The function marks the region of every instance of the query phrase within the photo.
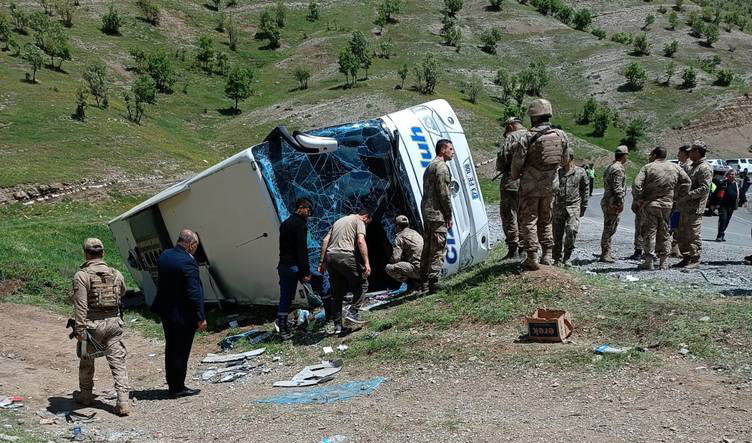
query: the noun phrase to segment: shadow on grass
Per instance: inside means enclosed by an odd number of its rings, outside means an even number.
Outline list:
[[[224,116],[236,116],[241,114],[243,112],[238,109],[233,108],[235,107],[228,107],[226,108],[217,108],[216,111],[220,114]]]

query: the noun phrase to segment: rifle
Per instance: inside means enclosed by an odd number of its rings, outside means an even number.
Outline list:
[[[77,355],[80,359],[93,359],[107,355],[106,354],[106,349],[90,336],[92,335],[86,329],[85,336],[78,343],[76,351]],[[73,339],[77,337],[75,330],[75,321],[73,318],[69,318],[66,324],[66,329],[69,328],[73,331],[69,334],[69,339]],[[88,353],[88,343],[90,343],[94,349],[93,353]]]

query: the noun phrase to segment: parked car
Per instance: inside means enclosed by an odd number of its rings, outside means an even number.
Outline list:
[[[748,172],[752,172],[752,158],[740,158],[736,159],[732,159],[726,160],[726,164],[739,172],[743,172],[744,171]]]
[[[144,293],[147,304],[153,302],[158,282],[157,262],[161,251],[172,246],[181,228],[192,228],[201,240],[196,256],[207,302],[247,305],[276,305],[279,298],[277,271],[279,225],[290,215],[296,198],[308,197],[315,207],[309,221],[309,259],[312,269],[316,268],[322,239],[336,220],[361,208],[371,210],[374,218],[367,231],[367,242],[373,271],[369,280],[369,291],[393,288],[396,284],[383,271],[391,255],[396,215],[406,215],[415,229],[422,232],[421,200],[424,170],[435,155],[435,144],[440,139],[451,139],[455,149],[455,158],[450,163],[454,227],[448,232],[444,274],[451,274],[487,259],[490,250],[488,220],[469,146],[457,116],[445,100],[437,100],[374,119],[304,132],[290,132],[283,126],[275,128],[264,140],[210,168],[167,189],[112,220],[109,225],[128,270]],[[301,284],[294,302],[296,306],[306,306],[310,302]]]
[[[714,177],[720,175],[724,177],[727,171],[728,171],[729,167],[724,160],[720,159],[706,159],[706,162],[713,168],[714,172]]]

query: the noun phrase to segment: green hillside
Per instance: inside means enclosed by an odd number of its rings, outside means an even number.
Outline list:
[[[279,48],[273,49],[257,30],[262,12],[279,7],[275,2],[240,0],[231,6],[191,0],[151,2],[159,9],[159,25],[149,23],[135,1],[112,3],[122,20],[118,36],[102,32],[102,19],[111,3],[98,1],[0,1],[0,8],[21,55],[12,47],[0,54],[0,150],[6,163],[0,175],[0,187],[120,176],[137,177],[155,174],[167,177],[198,170],[259,141],[277,124],[306,129],[376,116],[435,98],[446,98],[459,113],[478,162],[490,158],[501,132],[503,89],[493,83],[499,68],[518,74],[533,61],[542,63],[550,79],[541,92],[555,104],[555,122],[577,137],[578,154],[605,162],[609,155],[598,148],[613,149],[625,135],[624,126],[637,117],[647,121],[647,136],[638,146],[645,148],[659,132],[713,109],[744,91],[752,63],[749,56],[752,38],[721,17],[719,39],[712,47],[702,46],[703,37],[691,37],[687,19],[701,7],[688,1],[677,14],[681,25],[669,31],[668,18],[675,2],[613,1],[501,1],[501,12],[493,9],[488,1],[465,0],[454,21],[461,34],[460,49],[447,45],[441,33],[443,1],[405,0],[381,33],[377,24],[379,1],[321,1],[319,20],[308,19],[308,2],[282,2],[286,12]],[[70,59],[62,62],[60,70],[45,65],[36,74],[37,84],[25,80],[31,69],[24,57],[25,46],[38,40],[31,25],[25,26],[25,34],[13,30],[12,7],[26,15],[43,10],[48,3],[52,22],[62,21],[67,3],[72,12],[72,26],[63,30],[68,36]],[[140,76],[134,48],[149,54],[163,51],[174,70],[172,93],[158,93],[155,104],[145,104],[145,115],[140,124],[130,121],[123,95]],[[393,43],[390,58],[374,56],[366,77],[361,69],[355,87],[348,87],[338,65],[338,55],[356,31],[362,31],[376,54],[386,38]],[[86,67],[97,61],[104,62],[110,85],[108,109],[98,108],[93,97],[88,96],[84,122],[72,118]],[[233,101],[225,97],[225,71],[236,66],[253,70],[253,96],[240,103],[241,114],[233,111]],[[576,124],[586,99],[591,95],[612,110],[605,136],[594,136],[593,126]],[[654,24],[645,32],[652,46],[650,55],[632,56],[632,46],[610,41],[615,31],[638,33],[648,15],[656,16]],[[437,86],[430,96],[416,91],[414,69],[428,53],[434,55],[440,68]],[[555,9],[564,4],[592,10],[592,23],[582,32],[562,23],[561,13],[541,14],[549,3]],[[701,70],[702,58],[720,56],[720,69],[730,69],[736,76],[727,88],[714,83],[717,75]],[[643,90],[630,91],[622,74],[626,66],[636,60],[648,71]],[[682,71],[690,65],[696,67],[697,87],[680,89]],[[200,36],[208,37],[213,54],[206,64],[197,59]],[[501,31],[494,51],[483,47],[482,38],[496,27]],[[301,90],[293,72],[301,66],[311,73],[307,89]],[[661,84],[668,61],[673,60],[677,71],[670,86]],[[672,60],[663,55],[663,45],[676,38],[679,47]],[[411,69],[403,90],[394,88],[401,83],[398,72],[404,63]],[[473,82],[483,85],[476,104],[470,101],[468,93]],[[237,50],[229,49],[229,20],[237,30]],[[601,28],[608,36],[601,41],[589,31]],[[733,2],[716,2],[729,10]],[[483,176],[491,177],[490,168],[482,168]],[[217,30],[223,16],[225,31]]]

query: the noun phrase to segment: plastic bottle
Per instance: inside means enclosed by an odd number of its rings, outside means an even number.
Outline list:
[[[75,425],[73,428],[73,440],[76,441],[82,441],[84,440],[84,436],[81,429],[80,425]]]
[[[346,436],[340,435],[333,435],[335,436],[330,436],[324,437],[321,441],[321,443],[345,443],[349,442],[349,440]]]

